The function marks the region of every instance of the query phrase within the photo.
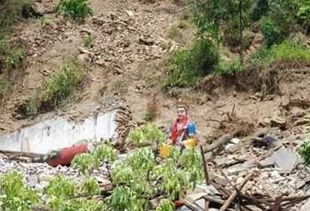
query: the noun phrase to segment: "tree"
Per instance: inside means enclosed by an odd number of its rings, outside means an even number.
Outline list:
[[[193,13],[193,19],[198,28],[200,34],[206,34],[210,36],[217,41],[218,45],[222,41],[227,44],[233,47],[239,47],[240,58],[240,62],[242,63],[243,53],[243,33],[244,29],[250,25],[251,21],[250,17],[253,6],[253,0],[193,0],[191,4]]]

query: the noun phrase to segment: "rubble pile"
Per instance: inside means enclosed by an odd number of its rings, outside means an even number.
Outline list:
[[[260,137],[253,137],[246,143],[240,140],[223,137],[217,140],[218,144],[214,143],[204,151],[218,150],[216,156],[212,151],[206,154],[206,160],[208,167],[206,174],[207,184],[201,185],[185,197],[185,205],[178,210],[182,210],[254,210],[307,210],[306,207],[310,203],[306,201],[306,205],[303,205],[310,195],[310,188],[309,184],[310,176],[310,170],[303,164],[298,155],[296,146],[288,146],[276,137],[261,134]]]
[[[43,190],[43,188],[47,186],[52,178],[56,176],[65,176],[68,178],[73,180],[78,183],[82,182],[83,176],[77,170],[70,167],[62,166],[58,166],[54,168],[46,163],[30,163],[13,159],[9,159],[8,155],[0,154],[0,175],[12,171],[18,171],[23,175],[25,179],[25,183],[36,190],[39,191]],[[104,165],[98,169],[93,171],[90,175],[95,177],[102,186],[110,184],[108,180],[108,175],[107,170]]]

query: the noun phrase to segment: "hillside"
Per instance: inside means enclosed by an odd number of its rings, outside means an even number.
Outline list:
[[[295,152],[307,137],[310,120],[310,64],[309,49],[310,43],[309,32],[303,32],[300,25],[296,26],[287,37],[267,47],[266,36],[259,27],[262,22],[255,21],[244,29],[244,38],[247,45],[242,47],[238,40],[231,44],[224,43],[231,39],[224,36],[216,43],[215,38],[206,33],[202,33],[196,21],[192,20],[191,7],[188,1],[176,0],[119,0],[88,0],[94,13],[82,21],[75,21],[55,11],[55,2],[51,0],[35,1],[34,10],[38,13],[38,17],[22,18],[15,22],[10,33],[6,35],[10,48],[23,49],[20,63],[15,62],[16,54],[9,69],[6,64],[4,47],[0,44],[0,136],[57,117],[78,121],[123,106],[130,108],[133,118],[130,123],[133,128],[149,121],[161,129],[168,128],[176,116],[176,104],[178,99],[185,99],[190,105],[189,113],[191,118],[198,126],[198,137],[205,150],[225,135],[240,140],[243,145],[236,151],[225,150],[206,154],[212,174],[224,176],[218,171],[219,165],[228,174],[228,167],[224,169],[225,157],[238,162],[252,161],[263,175],[255,178],[261,182],[269,171],[278,173],[278,169],[261,167],[260,162],[266,154],[276,152],[281,146]],[[186,75],[172,81],[168,78],[184,66],[188,69],[195,68],[205,62],[204,58],[212,60],[212,49],[218,50],[217,63],[200,75]],[[29,180],[28,168],[41,168],[45,170],[38,173],[42,178],[46,176],[44,171],[56,176],[59,171],[67,172],[71,179],[80,174],[68,167],[56,169],[39,164],[30,164],[30,167],[18,167]],[[264,148],[254,149],[250,142],[262,137],[257,134],[274,137],[277,146],[268,151]],[[291,178],[304,181],[297,176],[300,171],[309,177],[309,172],[303,164],[301,169],[296,168],[281,176],[286,186]],[[202,55],[202,61],[190,61],[185,58],[195,59],[191,54],[199,55],[198,37],[212,43]],[[302,188],[288,185],[290,192],[285,196],[305,196],[310,191],[306,188],[309,181],[305,179]],[[100,169],[104,176],[95,171],[92,175],[106,182],[111,177],[107,162]],[[14,169],[19,163],[6,158],[1,158],[6,172]],[[280,186],[274,181],[278,178],[271,174],[269,196],[276,194]],[[234,184],[240,184],[240,178],[244,178],[243,173],[229,175]],[[243,49],[244,65],[235,65]],[[256,191],[247,184],[247,195]],[[218,28],[224,32],[227,28],[228,22]],[[260,62],[254,63],[256,52]],[[267,191],[256,183],[259,190]],[[272,197],[272,203],[276,204],[276,197]],[[290,44],[297,39],[298,45]],[[290,57],[291,51],[298,52]],[[65,80],[72,77],[71,82]],[[186,84],[179,85],[175,81]],[[303,204],[298,204],[296,210]]]

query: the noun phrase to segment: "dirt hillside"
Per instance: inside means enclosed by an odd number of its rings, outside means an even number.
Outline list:
[[[75,119],[82,118],[92,113],[122,104],[129,105],[133,111],[135,122],[142,122],[146,111],[146,107],[153,94],[157,95],[158,115],[155,121],[159,126],[166,126],[174,119],[174,107],[176,98],[172,98],[161,91],[161,82],[164,72],[165,61],[170,52],[177,47],[190,43],[195,33],[190,23],[184,19],[186,12],[185,4],[181,2],[163,0],[151,3],[134,0],[111,1],[92,0],[91,5],[94,10],[94,16],[88,19],[82,24],[78,24],[67,21],[53,13],[53,5],[52,1],[45,0],[38,3],[44,15],[44,19],[33,19],[22,22],[15,29],[14,39],[19,40],[27,49],[27,57],[24,67],[19,73],[14,75],[17,83],[10,97],[3,102],[0,113],[0,134],[4,134],[23,127],[57,115],[64,115]],[[306,119],[310,105],[308,101],[310,93],[309,74],[302,70],[283,70],[283,79],[279,83],[280,93],[266,96],[262,93],[242,92],[235,91],[234,86],[229,87],[217,86],[211,93],[206,91],[177,90],[174,96],[186,98],[191,104],[191,118],[198,123],[200,134],[210,140],[224,133],[232,133],[237,136],[247,136],[262,128],[275,128],[291,137],[301,140],[306,131],[304,125],[308,123]],[[34,92],[41,87],[43,80],[57,69],[62,63],[64,59],[75,55],[87,68],[87,73],[84,82],[68,101],[65,106],[55,111],[24,119],[16,112],[16,107]],[[93,38],[92,47],[88,48],[84,47],[84,38],[90,34]],[[174,27],[179,27],[181,34],[171,39],[169,35]]]

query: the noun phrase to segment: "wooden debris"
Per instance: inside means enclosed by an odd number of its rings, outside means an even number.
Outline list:
[[[223,205],[220,209],[220,211],[225,211],[230,205],[233,201],[238,195],[239,193],[245,185],[249,180],[250,179],[253,177],[253,174],[251,174],[247,176],[242,183],[239,188],[234,191]]]

